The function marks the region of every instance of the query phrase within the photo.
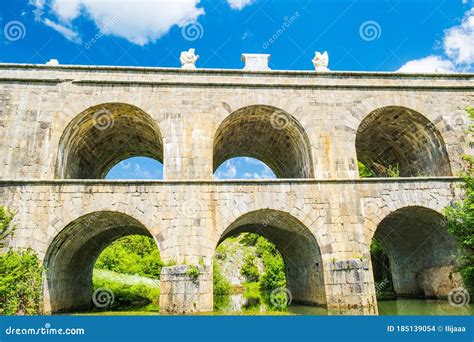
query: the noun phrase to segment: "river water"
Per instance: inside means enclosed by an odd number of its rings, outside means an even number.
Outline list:
[[[370,314],[374,314],[374,312],[362,312],[352,311],[348,312],[334,311],[329,311],[325,308],[321,307],[304,305],[292,304],[288,306],[274,306],[268,296],[260,295],[251,297],[240,294],[233,294],[225,297],[215,297],[214,300],[217,307],[211,315],[313,315]],[[405,299],[398,299],[394,300],[378,300],[378,315],[469,315],[474,316],[474,305],[472,304],[458,307],[451,305],[445,300]],[[123,308],[122,310],[85,312],[75,313],[81,315],[159,315],[158,311],[144,311],[139,308]]]
[[[262,297],[255,297],[247,298],[242,294],[233,294],[225,298],[215,299],[219,306],[215,314],[236,314],[241,315],[264,314],[284,314],[307,315],[313,315],[344,314],[344,312],[329,312],[326,308],[320,307],[294,304],[287,306],[276,307],[269,301]],[[407,299],[398,299],[394,300],[380,300],[378,303],[378,315],[474,315],[474,307],[472,304],[459,307],[451,305],[445,300]],[[369,312],[357,312],[351,311],[350,314],[366,314]]]

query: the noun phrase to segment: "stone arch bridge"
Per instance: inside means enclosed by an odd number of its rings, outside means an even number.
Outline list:
[[[0,66],[0,205],[14,209],[16,230],[7,247],[33,247],[45,265],[45,306],[48,311],[57,312],[91,306],[92,268],[100,252],[115,239],[130,234],[142,234],[154,238],[164,261],[176,264],[162,269],[160,307],[165,312],[212,311],[212,261],[217,245],[227,237],[245,231],[259,233],[275,243],[284,258],[288,286],[294,301],[325,306],[337,312],[377,313],[376,294],[369,247],[374,235],[388,253],[396,293],[402,296],[445,297],[454,286],[455,242],[447,233],[442,211],[459,193],[456,177],[462,168],[462,154],[470,153],[465,108],[474,104],[473,74],[411,75],[389,73],[313,72],[291,71],[256,72],[233,70],[189,70],[152,68],[18,65],[4,64]],[[133,156],[147,156],[164,163],[164,181],[114,181],[102,179],[114,164]],[[272,180],[214,180],[213,173],[222,162],[237,156],[253,157],[266,163],[279,178]],[[371,168],[377,178],[359,179],[357,160]],[[197,265],[201,272],[196,280],[188,277],[188,265]],[[402,178],[384,178],[388,169],[396,165]]]

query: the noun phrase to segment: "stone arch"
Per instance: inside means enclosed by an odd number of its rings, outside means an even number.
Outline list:
[[[148,229],[140,222],[129,215],[113,211],[97,211],[82,216],[72,221],[58,233],[49,246],[44,259],[44,265],[46,269],[47,287],[47,305],[52,312],[57,312],[90,307],[92,303],[92,278],[93,268],[96,260],[104,248],[117,239],[129,235],[143,235],[152,237]]]
[[[454,286],[452,274],[456,263],[456,240],[448,234],[446,223],[442,215],[438,211],[422,206],[412,205],[399,208],[386,215],[378,224],[373,236],[381,244],[388,256],[390,263],[390,269],[396,294],[400,296],[419,297],[445,297]]]
[[[376,109],[366,116],[359,125],[356,135],[356,145],[357,159],[368,167],[378,176],[384,176],[389,166],[399,166],[400,176],[452,176],[449,158],[443,138],[439,130],[428,118],[416,111],[403,106],[388,106]]]
[[[319,244],[310,230],[298,219],[286,212],[269,209],[260,209],[243,214],[228,226],[221,234],[216,247],[227,238],[245,232],[256,233],[266,238],[274,244],[282,256],[285,264],[287,286],[291,293],[293,301],[316,305],[327,305],[324,282],[323,263]]]
[[[122,160],[135,156],[142,156],[155,159],[163,163],[163,141],[161,133],[155,121],[141,109],[133,105],[122,103],[105,103],[90,107],[79,114],[71,121],[64,131],[60,139],[56,167],[56,178],[88,179],[93,178],[102,178],[106,175],[110,168]]]
[[[278,178],[310,178],[314,176],[311,153],[311,146],[308,136],[299,122],[288,113],[275,107],[264,105],[253,105],[238,109],[225,118],[216,131],[213,150],[213,172],[226,160],[236,157],[251,157],[261,161],[270,167]]]

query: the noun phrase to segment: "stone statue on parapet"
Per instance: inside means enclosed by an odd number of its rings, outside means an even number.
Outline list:
[[[180,61],[182,65],[181,68],[184,69],[194,69],[196,68],[195,64],[197,60],[199,57],[199,55],[195,55],[195,48],[191,48],[187,51],[182,51],[180,57]]]
[[[319,71],[324,72],[329,71],[328,67],[329,61],[329,57],[327,52],[326,50],[323,54],[317,51],[316,50],[314,59],[312,61],[314,65],[316,71]]]

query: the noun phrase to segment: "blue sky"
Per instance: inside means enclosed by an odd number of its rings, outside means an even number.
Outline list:
[[[472,72],[474,64],[474,3],[470,0],[290,0],[177,0],[171,1],[153,0],[4,0],[0,4],[0,20],[1,36],[0,63],[44,63],[53,58],[59,60],[60,64],[77,64],[179,67],[179,53],[193,46],[200,57],[196,65],[201,68],[242,68],[240,57],[243,52],[271,54],[270,65],[271,69],[311,70],[315,51],[328,51],[331,70],[401,71],[410,72]],[[147,177],[156,178],[163,173],[154,164],[142,158],[133,160],[130,165],[122,163],[112,172],[113,178]],[[224,165],[219,176],[233,175],[238,178],[250,175],[270,177],[269,170],[248,159],[241,158]],[[234,175],[233,167],[239,168]]]

